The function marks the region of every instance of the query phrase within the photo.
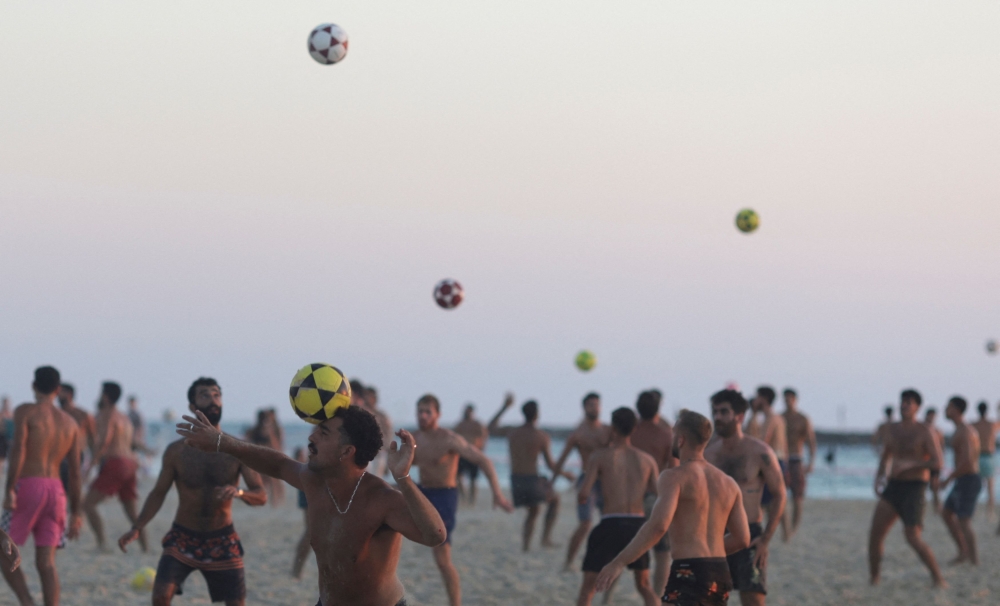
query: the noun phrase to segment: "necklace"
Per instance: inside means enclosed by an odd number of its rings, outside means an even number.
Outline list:
[[[361,481],[367,472],[366,471],[361,474],[353,492],[346,508],[347,509],[341,510],[328,485],[324,480],[324,485],[339,514],[343,515],[348,512],[353,502],[353,499],[356,493]]]

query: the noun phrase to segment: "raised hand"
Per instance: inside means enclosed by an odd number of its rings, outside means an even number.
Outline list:
[[[511,392],[506,392],[503,407],[504,411],[509,408],[513,405],[515,401],[515,395]]]
[[[16,545],[6,533],[0,530],[0,552],[10,573],[13,572],[19,567],[21,561],[18,547]]]
[[[212,426],[201,411],[195,411],[195,416],[184,415],[182,419],[186,422],[176,424],[176,432],[184,438],[187,445],[208,452],[217,452],[220,442],[221,431]]]
[[[414,438],[407,430],[401,429],[394,434],[399,438],[399,443],[393,441],[390,445],[388,451],[388,461],[387,465],[391,474],[397,482],[401,479],[408,475],[415,455],[416,443]]]

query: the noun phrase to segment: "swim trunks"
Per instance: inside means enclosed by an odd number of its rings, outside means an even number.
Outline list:
[[[446,542],[450,545],[452,532],[456,524],[456,514],[458,507],[458,491],[456,487],[442,488],[428,488],[421,486],[417,486],[436,509],[444,522],[447,533],[447,538]]]
[[[728,602],[730,592],[734,588],[726,558],[694,558],[674,560],[671,566],[662,602],[682,606],[725,606]]]
[[[590,496],[586,502],[582,504],[578,503],[577,508],[578,521],[583,522],[591,522],[592,510],[596,506],[599,511],[603,512],[603,497],[601,491],[601,487],[600,480],[597,480],[594,485]],[[577,479],[576,488],[578,489],[583,485],[585,478],[585,474],[581,474]]]
[[[766,568],[760,568],[756,566],[755,561],[757,551],[755,547],[749,547],[727,556],[727,562],[732,580],[733,588],[742,592],[760,593],[766,595]],[[751,541],[762,534],[762,527],[760,523],[749,523]]]
[[[994,474],[994,457],[993,453],[981,453],[979,456],[979,475],[984,478],[991,478]]]
[[[122,502],[133,501],[138,498],[136,472],[138,468],[137,460],[127,457],[107,457],[102,463],[99,474],[91,486],[91,490],[96,490],[109,497],[117,495]]]
[[[800,457],[791,457],[788,462],[784,475],[785,483],[792,494],[793,498],[800,499],[804,497],[806,485],[806,476],[804,462]]]
[[[763,489],[761,500],[761,506],[765,507],[769,505],[773,498],[773,496],[765,482]],[[783,481],[787,469],[787,465],[785,460],[779,459],[778,462],[782,473]]]
[[[548,483],[546,478],[538,475],[531,475],[511,474],[511,485],[514,507],[529,507],[537,505],[546,501],[548,493]]]
[[[200,570],[207,584],[212,602],[239,601],[244,599],[246,594],[243,561],[244,551],[238,535],[232,525],[212,531],[194,531],[174,523],[162,542],[164,550],[158,565],[155,584],[172,584],[176,586],[176,594],[181,596],[183,582],[195,569]]]
[[[587,548],[582,567],[582,571],[598,573],[620,553],[635,536],[646,520],[642,515],[633,515],[611,514],[602,517],[601,521],[590,533],[587,543]],[[626,567],[632,570],[648,570],[650,565],[650,556],[647,552]]]
[[[469,477],[470,481],[475,482],[480,471],[478,466],[466,459],[460,457],[459,462],[458,471],[459,475],[464,475]]]
[[[890,479],[880,497],[891,505],[906,527],[922,527],[925,504],[925,493],[928,483],[920,480],[900,480]]]
[[[670,551],[669,533],[665,532],[658,542],[653,546],[653,551],[657,553],[664,553]],[[644,496],[644,508],[646,520],[648,519],[658,496],[654,494],[648,494]]]
[[[67,500],[60,480],[56,478],[26,477],[19,480],[16,487],[17,499],[17,506],[10,516],[10,524],[8,533],[17,546],[23,546],[29,534],[33,535],[36,547],[58,547],[65,528]]]
[[[982,478],[977,474],[967,474],[954,479],[953,487],[943,505],[944,509],[952,511],[961,519],[968,519],[973,516],[979,494],[982,488]]]

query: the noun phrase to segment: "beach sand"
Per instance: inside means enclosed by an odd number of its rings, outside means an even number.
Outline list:
[[[929,577],[904,540],[898,523],[887,541],[882,586],[870,589],[867,582],[867,533],[874,502],[852,501],[807,501],[803,528],[789,544],[773,543],[769,572],[769,604],[790,605],[875,604],[995,604],[1000,602],[1000,576],[995,573],[995,563],[1000,560],[1000,538],[980,510],[977,517],[982,567],[944,567],[950,589],[930,591]],[[561,573],[565,549],[520,551],[520,530],[524,510],[509,515],[490,509],[488,489],[480,492],[478,508],[460,510],[452,553],[461,575],[465,605],[573,604],[580,584],[579,555],[576,572]],[[292,553],[303,527],[302,515],[291,498],[282,508],[251,508],[239,503],[234,505],[235,524],[246,549],[248,604],[314,606],[318,596],[315,561],[311,559],[300,582],[289,577]],[[126,556],[119,551],[97,554],[93,536],[86,527],[81,540],[60,551],[57,560],[63,588],[62,603],[70,605],[125,605],[150,603],[150,594],[132,591],[128,580],[143,566],[156,567],[160,554],[159,541],[168,528],[177,503],[174,491],[150,526],[151,552],[143,555],[135,543]],[[448,604],[430,549],[404,541],[398,573],[412,605],[437,606]],[[942,563],[953,557],[955,549],[939,516],[927,514],[925,537]],[[564,546],[577,521],[570,493],[563,493],[562,509],[553,539]],[[176,598],[174,604],[209,604],[206,586],[197,572],[186,583],[184,596]],[[117,501],[101,506],[110,538],[116,540],[128,527]],[[611,604],[640,604],[629,573],[625,573],[614,594]],[[21,552],[32,590],[40,604],[41,597],[30,543]],[[9,588],[0,588],[0,604],[15,604]],[[152,483],[146,481],[141,492],[144,496]],[[740,603],[734,594],[730,604]]]

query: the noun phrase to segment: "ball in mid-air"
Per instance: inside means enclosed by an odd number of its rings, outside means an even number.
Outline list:
[[[575,359],[575,363],[578,369],[584,372],[588,372],[594,368],[596,364],[596,356],[591,352],[587,350],[582,350],[577,355]]]
[[[446,279],[441,281],[435,286],[434,293],[434,299],[439,306],[445,309],[452,309],[458,306],[464,300],[464,291],[460,283],[452,279]]]
[[[348,48],[348,38],[346,32],[337,25],[330,23],[324,23],[314,28],[308,37],[308,50],[313,59],[321,64],[330,65],[337,63],[346,56]]]
[[[132,578],[130,584],[132,588],[137,591],[151,591],[155,582],[156,572],[152,567],[144,567],[135,573]]]
[[[337,409],[349,406],[351,401],[351,390],[350,383],[341,371],[332,365],[321,363],[315,363],[304,366],[294,376],[291,383],[289,395],[292,408],[299,417],[312,424],[319,424],[333,416]]]
[[[986,350],[988,354],[993,355],[997,353],[1000,346],[996,340],[992,340],[987,341],[986,346]]]
[[[736,217],[736,225],[741,232],[746,233],[750,233],[756,230],[759,225],[759,215],[752,209],[747,208],[741,210]]]

